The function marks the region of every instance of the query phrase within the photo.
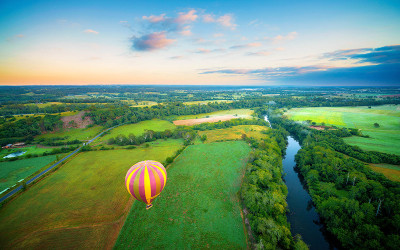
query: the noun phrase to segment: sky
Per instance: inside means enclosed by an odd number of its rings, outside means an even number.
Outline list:
[[[164,1],[104,1],[100,0],[94,1],[48,1],[0,0],[0,85],[132,84],[199,85],[232,85],[267,86],[271,85],[318,86],[400,86],[400,0],[309,1],[268,0],[258,1]]]

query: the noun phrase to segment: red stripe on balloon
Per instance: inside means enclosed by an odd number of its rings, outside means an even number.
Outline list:
[[[142,201],[146,203],[147,203],[145,193],[145,189],[144,174],[146,170],[144,166],[143,168],[143,172],[142,170],[139,181],[139,193]]]

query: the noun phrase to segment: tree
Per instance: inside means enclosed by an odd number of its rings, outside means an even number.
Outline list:
[[[200,139],[203,143],[207,140],[207,136],[205,135],[206,134],[202,135]]]
[[[377,128],[381,127],[380,126],[378,123],[374,123],[374,127]]]

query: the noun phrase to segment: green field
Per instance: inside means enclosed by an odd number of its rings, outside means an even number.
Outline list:
[[[48,152],[52,150],[54,148],[42,148],[35,146],[27,146],[29,147],[18,148],[2,149],[0,152],[0,157],[1,159],[5,156],[12,153],[21,151],[25,152],[27,152],[20,156],[22,157],[26,156],[28,154],[43,154],[44,152]]]
[[[130,134],[134,134],[136,136],[142,135],[147,130],[160,131],[164,131],[168,129],[171,130],[175,129],[176,126],[172,123],[168,121],[156,119],[151,120],[143,121],[142,122],[120,126],[111,130],[110,133],[105,135],[98,140],[105,141],[113,137],[115,137],[121,134],[127,136]]]
[[[65,139],[60,141],[65,141],[80,140],[82,141],[91,139],[97,135],[104,129],[102,126],[97,126],[97,125],[92,127],[86,128],[76,128],[66,129],[62,131],[53,133],[46,133],[38,136],[34,139],[40,139],[42,138],[49,139],[57,137],[68,137]]]
[[[243,168],[247,161],[247,157],[251,148],[243,141],[225,142],[193,145],[188,147],[174,162],[168,169],[168,179],[167,184],[161,195],[153,203],[154,207],[146,211],[144,204],[139,202],[134,203],[115,246],[116,249],[187,249],[194,248],[201,249],[205,248],[218,249],[246,249],[246,238],[242,221],[238,196]]]
[[[249,137],[252,137],[256,139],[260,139],[266,136],[260,132],[268,129],[268,128],[264,126],[254,125],[240,125],[232,127],[223,129],[219,129],[200,131],[198,132],[200,137],[201,136],[206,135],[207,137],[206,143],[207,141],[207,143],[224,140],[231,140],[240,139],[242,138],[242,134],[246,134],[248,138]]]
[[[384,174],[389,180],[400,182],[400,166],[387,164],[369,164],[369,167],[375,171]]]
[[[367,107],[334,107],[312,108],[298,108],[292,109],[285,113],[289,118],[298,121],[302,121],[311,120],[320,124],[324,122],[328,125],[340,126],[360,129],[364,135],[368,135],[372,138],[353,137],[345,138],[346,142],[352,145],[356,145],[365,150],[371,150],[395,154],[400,154],[400,124],[400,105],[384,105],[380,106],[374,106],[370,109]],[[378,128],[374,128],[374,123],[377,123],[381,126]]]
[[[0,247],[7,249],[13,248],[44,249],[103,249],[112,247],[124,222],[126,214],[128,213],[133,201],[125,187],[124,178],[127,171],[136,162],[148,159],[163,161],[182,147],[183,140],[160,140],[151,143],[149,148],[142,147],[130,150],[89,151],[81,153],[55,172],[33,186],[0,209]]]
[[[189,105],[205,104],[217,102],[218,103],[231,103],[234,101],[230,100],[208,100],[204,101],[195,101],[185,102],[182,104]]]
[[[50,155],[48,156],[31,158],[14,161],[0,162],[0,192],[12,186],[22,179],[26,178],[50,163],[56,160],[56,155]]]
[[[241,118],[252,118],[252,116],[251,116],[254,112],[253,110],[249,109],[233,109],[231,110],[225,110],[208,113],[204,113],[195,115],[185,115],[176,117],[176,120],[178,120],[195,119],[200,118],[213,117],[225,115],[236,115]]]

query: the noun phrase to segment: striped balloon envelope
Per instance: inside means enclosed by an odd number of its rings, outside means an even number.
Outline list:
[[[165,186],[167,178],[167,174],[166,170],[163,165],[159,162],[150,160],[146,160],[137,163],[130,168],[127,173],[125,179],[126,186],[129,193],[137,200],[143,202],[148,205],[147,208],[150,208],[152,202],[161,192]]]

